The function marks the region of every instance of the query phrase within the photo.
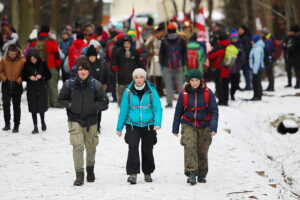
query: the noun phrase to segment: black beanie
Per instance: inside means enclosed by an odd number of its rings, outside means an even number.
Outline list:
[[[90,64],[87,57],[85,56],[81,56],[77,58],[76,62],[77,68],[78,70],[83,69],[90,70],[88,71],[92,70],[90,68]]]
[[[88,47],[86,55],[87,57],[92,56],[97,56],[98,53],[97,52],[94,46],[92,45]]]
[[[76,35],[76,39],[82,39],[83,41],[84,37],[84,34],[82,32],[78,32]]]
[[[50,29],[51,28],[47,25],[42,25],[40,31],[42,33],[49,33]]]

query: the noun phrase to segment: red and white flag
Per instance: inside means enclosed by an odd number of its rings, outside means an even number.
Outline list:
[[[137,37],[137,42],[136,40],[137,44],[137,47],[138,49],[143,42],[143,38],[141,36],[139,29],[139,24],[138,24],[136,19],[135,12],[134,8],[132,9],[131,22],[130,27],[131,29],[135,29]]]
[[[196,17],[196,28],[200,30],[201,31],[206,31],[205,22],[204,10],[203,7],[201,7],[199,12]]]

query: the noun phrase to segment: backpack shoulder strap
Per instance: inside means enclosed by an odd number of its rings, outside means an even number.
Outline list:
[[[75,81],[75,77],[71,77],[69,80],[69,89],[72,91],[74,89]]]
[[[92,77],[91,76],[89,82],[90,80],[90,87],[92,90],[95,95],[97,91],[96,92],[95,79]]]
[[[207,106],[209,105],[209,90],[206,86],[204,89],[204,99]]]
[[[130,89],[127,89],[128,96],[127,94],[128,102],[128,104],[131,105],[131,99],[132,91],[131,93]]]
[[[183,106],[185,110],[187,108],[188,100],[188,93],[184,90],[182,91],[183,101]]]

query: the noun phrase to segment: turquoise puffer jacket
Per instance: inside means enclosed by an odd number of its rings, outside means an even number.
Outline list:
[[[153,84],[147,81],[146,82],[149,89],[145,92],[140,100],[138,95],[137,95],[132,88],[134,83],[135,82],[131,82],[124,92],[121,103],[120,108],[120,112],[117,127],[117,131],[122,131],[125,124],[127,124],[139,127],[143,127],[151,125],[157,126],[161,127],[162,115],[162,109],[161,105],[160,98]]]

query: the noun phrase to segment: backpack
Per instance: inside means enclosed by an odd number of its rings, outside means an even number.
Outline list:
[[[230,45],[225,48],[225,52],[224,57],[221,64],[223,66],[229,68],[233,67],[235,63],[238,56],[239,50],[235,45],[232,44]]]
[[[97,92],[95,84],[95,79],[93,77],[89,77],[90,88],[93,92],[95,95]],[[75,85],[75,81],[76,77],[74,76],[70,78],[69,81],[69,88],[70,92],[74,90]]]
[[[175,44],[168,44],[170,43],[166,40],[165,39],[165,44],[167,48],[167,52],[168,66],[169,69],[176,69],[180,68],[181,61],[180,48],[179,50],[180,39],[178,39]]]
[[[42,61],[46,61],[47,59],[46,44],[46,39],[44,40],[38,40],[37,39],[36,44],[34,48],[38,51]]]
[[[209,102],[209,98],[210,98],[209,94],[209,90],[206,86],[204,89],[204,98],[206,105],[207,106],[193,108],[189,108],[188,105],[188,91],[187,93],[184,89],[182,92],[183,98],[183,104],[184,110],[194,111],[201,110],[208,108]],[[182,118],[187,121],[193,121],[195,126],[198,127],[199,127],[199,124],[197,123],[203,123],[205,121],[209,121],[211,118],[211,116],[209,112],[204,120],[197,120],[189,118],[185,115],[183,114]]]
[[[187,56],[188,56],[187,63],[187,67],[189,70],[192,69],[198,69],[199,67],[200,62],[199,59],[199,54],[198,50],[194,49],[188,49]]]

